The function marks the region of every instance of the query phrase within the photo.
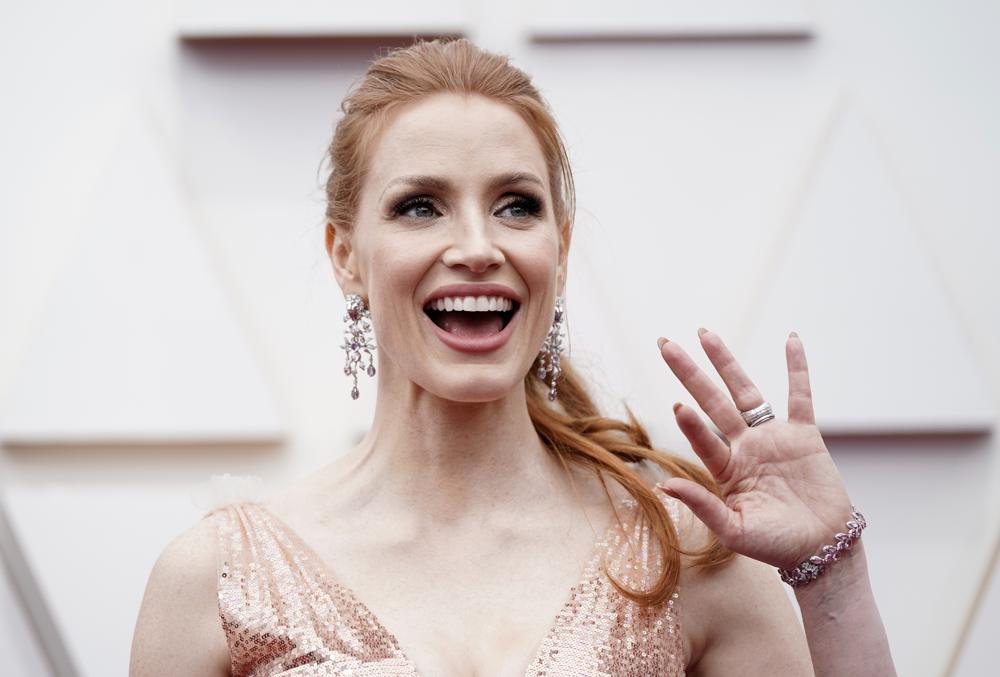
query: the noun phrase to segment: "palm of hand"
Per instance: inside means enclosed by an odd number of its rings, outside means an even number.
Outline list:
[[[698,413],[688,407],[674,406],[678,425],[721,489],[723,501],[697,483],[681,479],[667,480],[663,490],[683,501],[718,536],[721,543],[729,549],[780,568],[790,568],[819,551],[850,518],[851,503],[839,473],[814,422],[806,361],[800,338],[793,334],[785,345],[789,369],[789,421],[783,422],[773,419],[749,428],[738,412],[755,407],[765,401],[718,336],[710,332],[702,332],[702,344],[733,397],[734,403],[703,373],[675,342],[663,342],[660,351],[667,363],[726,438],[729,444],[709,429]]]

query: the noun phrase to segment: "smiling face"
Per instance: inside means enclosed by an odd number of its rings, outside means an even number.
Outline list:
[[[555,222],[549,175],[542,149],[532,129],[512,108],[484,97],[436,94],[399,109],[373,148],[352,232],[337,231],[331,254],[338,280],[345,293],[358,293],[368,299],[379,349],[380,387],[400,385],[403,378],[438,397],[461,402],[490,402],[512,393],[530,368],[552,322],[555,298],[564,286],[567,247]]]

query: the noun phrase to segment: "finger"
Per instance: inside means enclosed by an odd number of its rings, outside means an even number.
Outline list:
[[[727,438],[732,441],[748,428],[730,398],[725,395],[694,362],[676,342],[663,339],[660,347],[661,355],[682,384],[695,399],[699,405]]]
[[[722,440],[705,423],[697,411],[690,407],[685,407],[677,402],[674,406],[675,417],[679,427],[689,442],[696,455],[700,458],[710,473],[718,480],[728,466],[731,456],[731,452],[727,444]]]
[[[717,535],[722,545],[727,547],[735,541],[736,527],[732,512],[721,499],[700,484],[689,480],[678,478],[671,478],[663,482],[661,488],[665,493],[678,499],[688,506],[695,515],[713,532]]]
[[[702,346],[708,357],[726,385],[739,411],[747,411],[761,405],[765,399],[737,361],[720,336],[713,332],[700,328],[699,333]]]
[[[789,389],[788,410],[788,421],[815,424],[814,411],[808,369],[803,343],[796,333],[792,332],[786,342],[786,357],[788,368]]]

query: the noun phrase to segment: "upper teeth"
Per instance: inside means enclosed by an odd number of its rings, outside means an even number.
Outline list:
[[[456,311],[479,312],[497,311],[504,312],[512,309],[513,301],[504,297],[470,296],[463,297],[448,297],[436,299],[429,304],[429,308],[440,311]]]

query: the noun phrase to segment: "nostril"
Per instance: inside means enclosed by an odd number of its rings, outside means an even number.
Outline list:
[[[500,266],[506,262],[506,258],[503,252],[489,241],[478,243],[456,244],[448,249],[442,256],[442,261],[447,267],[463,266],[476,273],[482,273],[492,268]]]

